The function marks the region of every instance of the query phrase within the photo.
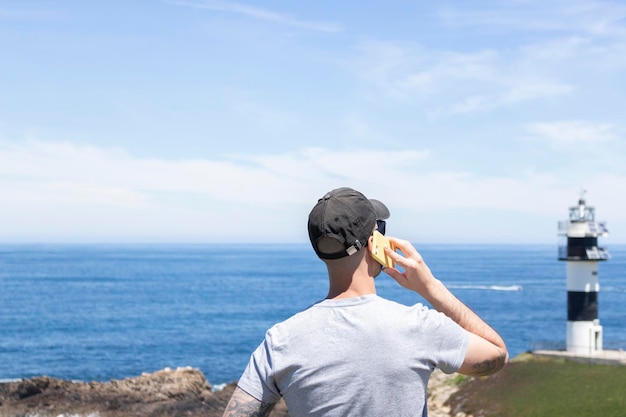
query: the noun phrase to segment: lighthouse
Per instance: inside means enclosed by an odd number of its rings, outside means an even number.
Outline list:
[[[596,222],[594,208],[587,205],[584,197],[585,191],[582,191],[577,206],[569,207],[569,219],[558,223],[558,230],[560,239],[559,250],[559,261],[566,261],[567,293],[567,316],[566,347],[567,351],[575,355],[584,356],[591,356],[602,351],[602,327],[599,322],[598,313],[599,278],[598,269],[599,262],[608,260],[610,256],[607,250],[598,246],[598,237],[606,237],[608,233],[605,222]]]

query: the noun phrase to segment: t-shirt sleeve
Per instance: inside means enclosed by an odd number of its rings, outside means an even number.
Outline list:
[[[433,337],[432,342],[432,347],[436,355],[435,361],[437,367],[445,373],[450,374],[455,372],[460,368],[463,363],[469,342],[469,336],[466,330],[444,314],[433,310],[429,310],[434,327],[432,333]]]
[[[272,368],[273,368],[271,345],[267,334],[264,342],[260,344],[251,356],[248,364],[237,384],[241,389],[260,401],[267,403],[276,403],[281,397],[280,392],[274,381]]]

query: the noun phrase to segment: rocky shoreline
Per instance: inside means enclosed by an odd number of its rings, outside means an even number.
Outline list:
[[[174,416],[205,417],[220,417],[235,387],[235,382],[215,391],[200,370],[190,368],[179,368],[174,370],[166,369],[132,378],[102,382],[75,382],[46,377],[38,377],[20,381],[0,383],[0,417],[133,417],[137,416],[156,417]],[[450,417],[450,407],[446,403],[449,397],[459,389],[455,377],[436,371],[429,382],[429,417]],[[271,417],[289,417],[285,405],[281,402],[274,408]],[[454,417],[466,417],[463,413]]]

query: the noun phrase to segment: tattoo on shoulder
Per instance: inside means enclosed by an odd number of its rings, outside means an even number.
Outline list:
[[[275,404],[273,403],[266,403],[258,400],[239,389],[236,389],[231,398],[223,415],[223,417],[268,417]]]
[[[476,372],[476,376],[487,376],[492,374],[498,371],[503,368],[506,362],[506,353],[504,353],[498,357],[494,359],[487,360],[474,364],[473,368]]]

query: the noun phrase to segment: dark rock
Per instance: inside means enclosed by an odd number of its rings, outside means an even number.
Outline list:
[[[24,416],[55,417],[62,415],[86,417],[125,417],[136,416],[157,417],[186,416],[221,417],[224,409],[236,385],[232,383],[214,393],[210,384],[199,370],[190,368],[180,368],[175,370],[166,369],[137,377],[105,382],[73,382],[47,377],[40,377],[16,382],[0,383],[0,417],[20,417]],[[278,404],[272,416],[287,416],[285,405]]]

